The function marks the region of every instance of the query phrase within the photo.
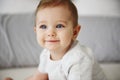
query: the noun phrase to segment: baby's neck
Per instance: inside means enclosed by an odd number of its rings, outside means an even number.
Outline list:
[[[61,49],[57,50],[53,51],[55,50],[50,51],[50,59],[53,60],[59,60],[63,58],[63,57],[71,47],[73,42],[73,40],[70,45],[71,46],[69,46],[65,49]]]
[[[54,51],[50,51],[50,59],[53,60],[58,60],[62,59],[66,52],[62,52],[60,51],[61,52],[56,51],[58,52]]]

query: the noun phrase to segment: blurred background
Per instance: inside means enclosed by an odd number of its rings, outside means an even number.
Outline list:
[[[76,5],[78,9],[79,15],[88,15],[86,16],[90,15],[105,16],[115,16],[119,17],[118,16],[120,17],[120,0],[72,0]],[[13,13],[11,14],[18,13],[25,13],[32,12],[34,11],[36,7],[39,2],[39,0],[0,0],[0,13]]]

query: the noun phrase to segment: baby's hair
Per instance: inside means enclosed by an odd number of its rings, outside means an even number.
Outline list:
[[[36,15],[39,10],[47,7],[51,7],[62,6],[67,6],[69,11],[70,11],[72,19],[73,19],[73,23],[74,27],[78,25],[78,14],[76,6],[73,4],[71,0],[41,0],[37,7],[35,14]]]

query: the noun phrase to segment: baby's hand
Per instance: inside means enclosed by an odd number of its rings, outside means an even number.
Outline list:
[[[14,80],[12,78],[8,77],[3,80]]]
[[[48,80],[48,74],[46,73],[42,73],[40,72],[35,75],[35,80]]]
[[[24,80],[48,80],[48,74],[47,73],[43,73],[37,72],[37,73],[30,77]]]

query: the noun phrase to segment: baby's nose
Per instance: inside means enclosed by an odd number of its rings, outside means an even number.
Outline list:
[[[49,37],[55,37],[56,35],[56,34],[55,30],[52,29],[47,32],[47,33]]]
[[[49,37],[54,37],[56,35],[54,34],[48,34]]]

